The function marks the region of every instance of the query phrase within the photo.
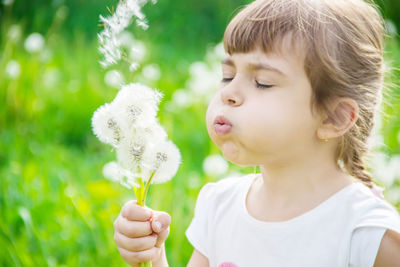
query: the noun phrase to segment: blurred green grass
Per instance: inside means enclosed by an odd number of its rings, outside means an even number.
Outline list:
[[[114,243],[112,224],[124,203],[134,197],[133,192],[103,179],[102,168],[105,163],[115,158],[114,152],[95,138],[91,131],[90,119],[94,111],[101,105],[112,100],[118,90],[104,82],[105,70],[101,69],[98,63],[97,41],[88,39],[84,32],[75,31],[72,39],[56,29],[64,22],[53,18],[44,32],[45,46],[38,52],[29,54],[24,47],[24,42],[29,33],[12,16],[2,20],[0,39],[0,97],[1,101],[0,112],[0,245],[0,266],[125,266]],[[161,90],[165,96],[160,108],[160,120],[172,139],[181,150],[183,161],[176,178],[165,184],[150,187],[147,205],[155,209],[171,213],[172,219],[170,235],[166,242],[167,254],[170,266],[185,266],[193,250],[184,233],[193,215],[196,198],[201,186],[220,177],[207,175],[202,168],[203,161],[209,154],[218,154],[218,151],[208,138],[204,121],[206,101],[196,101],[185,107],[178,107],[173,98],[175,91],[182,88],[189,92],[189,82],[193,75],[189,71],[192,61],[204,61],[204,66],[213,67],[212,56],[205,56],[206,47],[202,48],[203,53],[194,49],[185,52],[185,59],[181,61],[179,51],[169,44],[163,46],[154,44],[154,37],[144,40],[149,53],[142,65],[157,63],[161,70],[161,78],[148,84]],[[400,154],[400,99],[397,85],[399,76],[396,71],[387,77],[388,83],[393,83],[392,90],[386,94],[383,109],[386,115],[382,117],[382,126],[379,133],[385,143],[376,149],[391,159]],[[381,184],[387,186],[391,202],[400,209],[398,171],[395,175],[397,180],[387,182],[384,176],[376,177]],[[397,38],[390,38],[387,47],[387,56],[394,68],[400,64],[400,47]],[[11,77],[7,68],[13,59],[20,66],[20,74],[16,77]],[[144,79],[140,71],[132,75],[123,72],[127,80],[135,81]],[[19,38],[10,38],[9,34],[13,24],[18,26],[21,34]],[[252,172],[250,168],[240,168],[230,165],[230,171]],[[193,44],[203,37],[193,35]],[[370,166],[370,168],[385,169],[386,166]],[[221,15],[220,22],[227,18]],[[177,31],[175,39],[181,35]],[[155,32],[163,30],[156,27]]]

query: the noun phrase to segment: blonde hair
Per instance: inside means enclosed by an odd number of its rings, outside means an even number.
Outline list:
[[[359,117],[354,126],[343,135],[336,152],[336,162],[351,175],[360,180],[369,187],[373,187],[373,181],[364,164],[364,157],[369,148],[367,142],[374,124],[374,119],[377,108],[381,101],[384,74],[383,51],[384,23],[373,2],[367,2],[360,0],[258,0],[253,2],[237,14],[228,25],[224,37],[224,47],[228,54],[249,52],[257,47],[261,47],[265,53],[273,51],[279,51],[285,36],[290,35],[293,48],[298,47],[300,43],[305,49],[306,54],[304,62],[304,67],[311,84],[313,92],[311,111],[325,110],[329,112],[328,106],[331,100],[340,97],[348,97],[354,99],[359,107]]]

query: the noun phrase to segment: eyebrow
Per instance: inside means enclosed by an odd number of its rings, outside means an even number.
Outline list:
[[[285,73],[278,69],[268,64],[264,63],[249,63],[248,66],[249,69],[256,70],[263,69],[265,70],[274,72],[279,74],[283,76],[286,76]],[[221,61],[221,64],[227,65],[235,67],[235,65],[233,61],[229,58],[226,58]]]

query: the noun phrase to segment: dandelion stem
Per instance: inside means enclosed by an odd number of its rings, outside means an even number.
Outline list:
[[[152,178],[154,177],[155,171],[153,171],[149,179],[146,184],[144,192],[143,202],[145,202],[145,201],[147,194]]]
[[[146,187],[144,184],[143,180],[140,178],[138,178],[138,179],[140,186],[141,187],[133,187],[134,192],[136,196],[137,202],[137,204],[143,207],[145,204],[145,200],[149,185],[153,177],[155,172],[153,172],[150,178],[146,184]],[[142,262],[140,263],[140,267],[152,267],[152,262],[150,261],[146,262]]]

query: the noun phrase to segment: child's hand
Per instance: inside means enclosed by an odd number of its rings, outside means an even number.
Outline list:
[[[165,256],[164,240],[168,237],[171,219],[170,215],[164,212],[154,211],[148,208],[137,205],[135,200],[131,200],[124,205],[118,217],[114,223],[114,239],[122,257],[126,262],[132,266],[139,266],[140,262],[152,261],[154,263],[152,264],[161,262]]]

